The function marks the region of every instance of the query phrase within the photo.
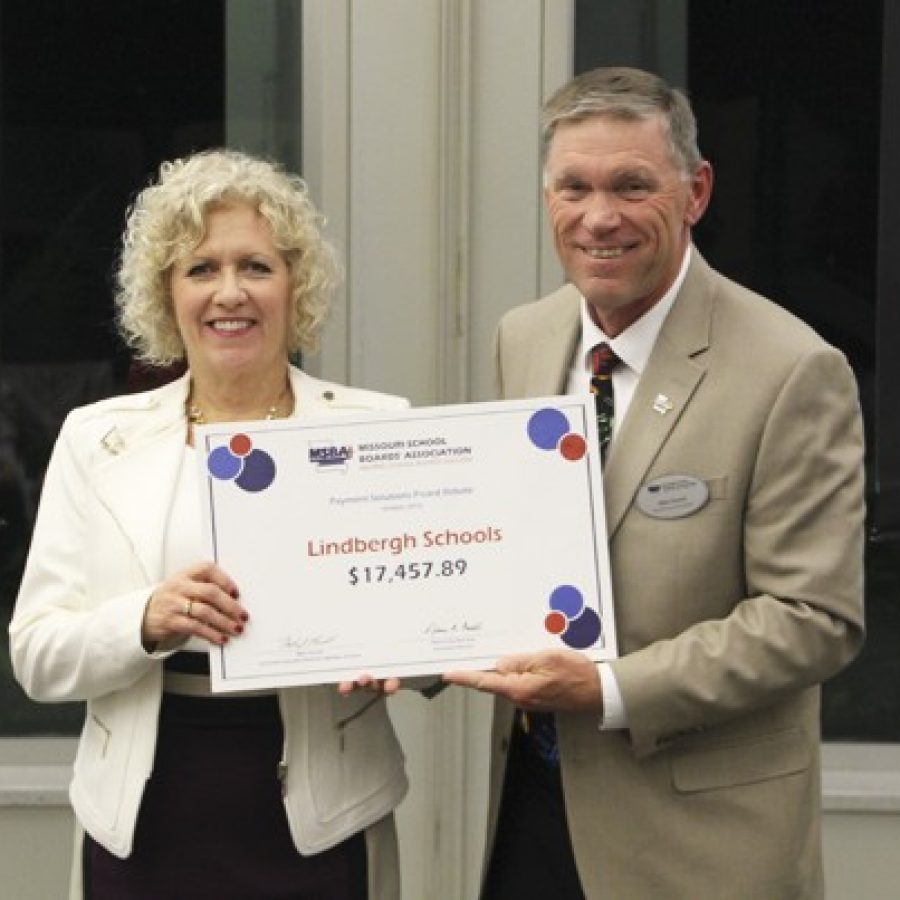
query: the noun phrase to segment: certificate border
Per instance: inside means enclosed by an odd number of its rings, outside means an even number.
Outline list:
[[[411,418],[424,423],[445,418],[495,416],[499,413],[517,414],[549,407],[569,413],[576,412],[586,446],[583,472],[592,532],[593,565],[591,571],[594,602],[588,603],[600,616],[604,626],[597,643],[605,653],[617,654],[617,640],[611,579],[608,585],[603,584],[603,557],[598,538],[598,524],[605,526],[605,507],[602,482],[602,466],[591,395],[560,395],[548,397],[455,404],[413,409],[414,417],[400,415],[394,410],[353,410],[344,415],[298,416],[276,421],[262,420],[196,426],[195,435],[201,442],[204,463],[213,448],[213,442],[233,436],[236,430],[252,436],[255,432],[290,431],[308,431],[327,428],[331,435],[343,428],[356,428],[367,422],[388,425],[408,422]],[[492,668],[497,658],[472,655],[461,650],[459,658],[449,655],[437,660],[433,658],[364,666],[366,673],[378,676],[401,675],[414,667],[420,675],[439,674],[463,662],[466,668]],[[268,685],[272,677],[264,673],[228,674],[227,647],[210,645],[210,665],[215,692],[250,690],[260,681]],[[213,479],[207,471],[202,489],[204,503],[210,515],[204,518],[205,536],[215,562],[219,563],[216,511],[213,495]],[[285,676],[285,687],[334,683],[338,678],[321,679],[321,674],[337,674],[342,668],[324,664],[317,668],[307,668]],[[348,680],[362,674],[358,665],[344,670]],[[591,489],[595,478],[598,490]]]

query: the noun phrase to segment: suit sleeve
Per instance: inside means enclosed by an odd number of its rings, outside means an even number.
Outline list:
[[[855,380],[841,353],[819,346],[800,358],[787,377],[763,425],[746,499],[741,534],[745,582],[727,615],[698,621],[672,639],[656,641],[612,663],[624,699],[634,751],[639,755],[650,754],[680,734],[702,730],[762,708],[796,691],[820,683],[848,663],[860,649],[864,637],[863,590],[864,483],[862,426]]]

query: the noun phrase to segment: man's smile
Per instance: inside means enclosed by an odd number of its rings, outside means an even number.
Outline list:
[[[624,255],[628,248],[621,246],[615,247],[582,247],[583,252],[593,259],[617,259]]]

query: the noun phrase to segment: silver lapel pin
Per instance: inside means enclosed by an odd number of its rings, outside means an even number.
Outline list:
[[[667,396],[661,393],[656,395],[653,404],[653,410],[661,415],[665,415],[669,411],[673,409],[673,404]]]

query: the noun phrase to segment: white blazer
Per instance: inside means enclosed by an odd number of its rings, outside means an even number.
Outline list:
[[[161,579],[165,530],[186,439],[185,403],[190,379],[186,376],[171,384],[145,393],[115,397],[71,411],[63,426],[47,471],[30,552],[10,628],[14,675],[31,698],[41,701],[87,700],[87,713],[76,756],[70,797],[78,821],[96,841],[120,858],[129,856],[144,785],[152,773],[162,688],[161,655],[147,655],[139,638],[145,603]],[[340,697],[334,686],[281,690],[278,695],[284,727],[284,800],[292,837],[300,853],[309,854],[327,849],[392,812],[407,790],[404,760],[383,701],[372,703],[369,693]],[[405,399],[323,382],[292,367],[290,374],[298,418],[341,411],[402,408],[408,405]]]

